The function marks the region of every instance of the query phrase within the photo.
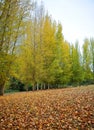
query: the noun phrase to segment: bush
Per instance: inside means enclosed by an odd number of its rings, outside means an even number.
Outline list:
[[[12,91],[10,90],[15,91],[25,91],[25,86],[24,88],[25,85],[20,81],[14,77],[11,77],[9,81],[6,86],[7,86],[5,91]]]

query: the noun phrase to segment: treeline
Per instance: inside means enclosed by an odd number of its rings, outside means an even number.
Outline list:
[[[61,23],[54,20],[52,18],[45,10],[42,1],[38,6],[38,3],[27,0],[26,2],[14,0],[6,0],[0,2],[0,10],[1,14],[0,19],[0,71],[0,94],[3,95],[4,91],[4,86],[15,90],[17,89],[21,91],[26,90],[33,90],[55,88],[59,88],[64,86],[73,85],[79,85],[89,83],[94,83],[94,38],[89,39],[85,39],[82,48],[79,47],[79,43],[71,44],[64,39],[62,27]]]

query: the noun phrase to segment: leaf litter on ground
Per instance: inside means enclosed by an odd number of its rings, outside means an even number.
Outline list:
[[[46,90],[42,91],[28,92],[18,93],[7,95],[0,97],[0,130],[93,130],[94,128],[94,86],[88,86],[86,87],[68,88],[62,89]]]

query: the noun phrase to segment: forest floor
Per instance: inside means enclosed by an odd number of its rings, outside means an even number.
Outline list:
[[[29,92],[25,92],[12,94],[6,95],[0,97],[0,130],[94,130],[94,86],[83,86],[85,87],[70,88],[60,89],[48,90]]]

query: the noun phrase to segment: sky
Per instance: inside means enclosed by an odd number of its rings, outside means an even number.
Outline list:
[[[62,30],[65,40],[66,40],[71,43],[75,43],[78,39],[80,45],[82,45],[85,38],[87,38],[94,37],[94,0],[42,0],[44,3],[45,9],[48,10],[49,14],[51,15],[54,20],[61,22],[61,23],[63,27],[63,32]]]

